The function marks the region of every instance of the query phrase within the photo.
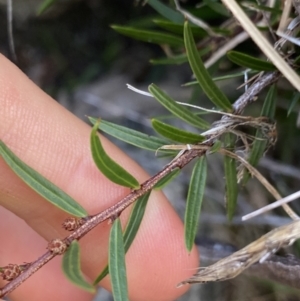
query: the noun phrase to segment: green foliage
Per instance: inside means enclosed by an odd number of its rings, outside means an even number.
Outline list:
[[[137,233],[143,218],[150,195],[150,191],[139,198],[133,206],[127,225],[125,229],[123,237],[124,245],[124,252],[126,253],[129,249]],[[94,282],[94,285],[98,284],[105,276],[109,274],[109,266],[107,265],[104,269],[97,277]]]
[[[197,79],[199,84],[203,90],[213,103],[217,106],[226,111],[231,111],[232,107],[229,101],[225,95],[216,85],[210,76],[203,63],[198,53],[198,51],[188,22],[186,20],[184,27],[184,37],[185,45],[190,65],[193,72]]]
[[[268,137],[264,136],[266,135],[260,131],[262,130],[257,130],[256,133],[254,142],[251,151],[249,155],[248,162],[253,166],[257,166],[258,163],[260,159],[263,155],[269,142]],[[276,105],[276,87],[274,84],[269,90],[264,102],[262,110],[260,115],[263,116],[269,117],[270,119],[274,118]],[[246,170],[243,179],[243,184],[245,185],[251,175]]]
[[[179,174],[180,173],[180,169],[178,168],[176,168],[164,177],[159,181],[156,184],[153,188],[155,190],[160,190],[164,188],[167,185],[172,182],[172,180],[176,178]]]
[[[22,161],[0,140],[0,155],[4,160],[10,167],[25,183],[48,201],[57,207],[66,212],[74,216],[83,217],[87,215],[87,213],[84,208],[63,191],[30,167]]]
[[[225,183],[225,197],[227,213],[227,218],[228,216],[229,221],[231,221],[234,215],[236,209],[237,203],[238,190],[237,177],[237,170],[236,163],[235,159],[232,158],[228,156],[225,156],[224,159]],[[225,147],[232,152],[234,151],[236,141],[235,140],[235,136],[232,134],[226,134],[225,137]]]
[[[169,139],[180,143],[189,144],[195,144],[204,141],[205,138],[201,135],[182,130],[176,127],[167,124],[160,121],[156,119],[152,119],[152,125],[155,130],[158,133],[165,137]]]
[[[130,129],[126,127],[122,126],[103,120],[98,124],[98,128],[102,131],[122,141],[140,148],[153,151],[157,151],[161,147],[169,143],[168,140],[149,135]],[[93,125],[97,122],[97,118],[89,117],[89,119]]]
[[[59,0],[44,0],[40,5],[38,8],[37,13],[37,15],[41,15],[42,14],[46,11],[54,4]]]
[[[238,65],[255,70],[262,71],[275,71],[276,67],[271,63],[267,61],[256,58],[247,54],[235,51],[229,51],[228,53],[227,51],[227,56],[230,60]]]
[[[100,171],[109,179],[113,182],[120,185],[131,188],[139,188],[139,184],[137,180],[123,168],[109,157],[105,151],[102,145],[99,137],[97,133],[97,130],[100,122],[96,122],[91,133],[90,142],[91,146],[91,150],[94,162]]]
[[[223,16],[228,17],[230,16],[230,14],[229,12],[223,4],[216,1],[206,0],[202,1],[210,8],[217,13]]]
[[[185,24],[179,24],[168,21],[162,20],[158,19],[160,20],[155,19],[154,21],[153,19],[153,23],[166,30],[179,35],[181,36],[183,35],[184,25]],[[198,38],[202,38],[207,36],[207,32],[203,29],[199,27],[195,26],[191,26],[191,30],[193,34],[194,37]]]
[[[119,218],[117,218],[113,223],[110,233],[109,244],[109,271],[111,279],[112,289],[113,296],[115,301],[129,301],[128,295],[127,280],[126,274],[125,255],[125,250],[123,241],[123,237],[121,225]]]
[[[188,194],[187,198],[187,202],[185,214],[185,244],[188,251],[190,252],[194,244],[194,242],[198,228],[199,219],[204,193],[206,181],[207,173],[207,165],[205,155],[204,157],[199,158],[194,166],[190,182]]]
[[[155,84],[151,84],[149,87],[149,91],[155,98],[161,104],[169,111],[174,115],[186,122],[196,127],[203,128],[201,129],[206,129],[210,126],[209,125],[206,121],[196,115],[191,113],[191,111],[184,107],[178,104],[169,96],[157,86]]]
[[[183,23],[184,21],[184,17],[178,12],[165,5],[161,2],[157,0],[148,0],[147,3],[155,9],[160,15],[173,22],[174,23]]]
[[[141,30],[129,27],[113,25],[110,27],[116,31],[126,36],[142,41],[150,43],[159,44],[165,44],[173,46],[182,46],[183,44],[183,39],[180,37],[166,33],[157,31],[143,30]]]
[[[289,116],[295,107],[299,102],[300,98],[300,94],[299,92],[295,92],[290,105],[287,113],[287,116]]]
[[[212,103],[223,111],[232,113],[221,117],[221,121],[212,125],[187,108],[179,104],[155,84],[149,85],[149,91],[160,104],[168,110],[170,114],[199,129],[209,130],[203,135],[186,131],[158,120],[156,116],[152,119],[152,128],[164,138],[149,135],[110,122],[89,117],[93,125],[90,137],[90,143],[93,160],[100,171],[112,182],[132,189],[133,193],[143,194],[134,204],[126,227],[123,233],[118,215],[121,210],[116,214],[109,217],[113,222],[109,242],[109,263],[93,282],[97,284],[110,273],[114,300],[129,301],[126,275],[125,254],[133,243],[144,216],[151,189],[160,190],[170,183],[180,172],[185,163],[183,161],[168,170],[169,165],[160,173],[161,177],[155,185],[150,186],[149,191],[143,190],[145,185],[141,184],[129,173],[112,159],[105,151],[97,133],[98,129],[113,137],[142,149],[174,155],[179,151],[162,149],[174,141],[183,145],[171,145],[171,148],[181,150],[180,155],[172,160],[182,159],[181,154],[193,155],[195,151],[200,149],[211,155],[224,151],[223,147],[235,154],[240,149],[246,153],[246,159],[252,166],[256,166],[270,144],[271,133],[265,130],[259,122],[255,125],[256,131],[255,138],[243,132],[243,127],[247,127],[256,117],[239,118],[233,115],[243,111],[234,109],[225,93],[215,83],[219,81],[240,78],[246,74],[255,74],[259,71],[277,71],[276,67],[268,61],[254,57],[249,49],[249,55],[242,44],[239,51],[231,50],[223,54],[224,59],[219,57],[210,65],[211,69],[207,70],[206,63],[224,47],[236,37],[241,28],[228,26],[221,22],[225,17],[229,22],[232,14],[221,2],[210,0],[202,0],[200,9],[190,9],[180,12],[158,0],[148,0],[147,3],[160,15],[152,20],[148,19],[140,26],[134,26],[134,19],[130,26],[112,25],[114,31],[140,41],[158,44],[164,52],[165,57],[150,59],[151,64],[162,65],[188,63],[196,79],[183,86],[199,86]],[[82,217],[87,215],[86,211],[65,193],[23,162],[10,151],[4,143],[0,141],[0,155],[18,176],[26,183],[46,199],[59,208],[75,216]],[[197,159],[198,152],[190,180],[185,213],[184,238],[187,251],[191,253],[197,232],[208,173],[206,155]],[[95,292],[95,287],[86,281],[80,269],[80,253],[78,241],[73,241],[63,257],[63,271],[72,283],[90,292]],[[227,217],[232,220],[236,211],[238,195],[238,184],[237,163],[234,158],[224,155],[224,176]],[[275,114],[277,90],[274,84],[269,90],[264,102],[260,115],[270,118],[269,125]],[[274,7],[270,8],[253,3],[243,2],[241,6],[257,10],[270,12],[270,26],[278,23],[281,11]],[[299,92],[295,92],[286,109],[288,117],[299,102]],[[44,0],[39,9],[39,15],[47,10],[56,0]],[[292,57],[298,55],[288,53],[287,62],[297,70],[297,61]],[[212,24],[212,30],[207,30],[200,18]],[[244,185],[248,181],[250,174],[244,169],[243,180]],[[251,70],[237,69],[232,63],[228,64],[228,59],[235,64]],[[219,62],[225,62],[225,73],[219,67]],[[212,77],[212,69],[216,70],[217,76]],[[253,93],[251,101],[259,94]],[[216,127],[222,134],[217,135]],[[190,144],[191,148],[186,147],[185,144]]]
[[[85,280],[80,267],[80,250],[79,243],[75,240],[69,245],[68,249],[64,255],[63,254],[62,267],[63,271],[68,279],[74,284],[79,287],[89,292],[93,293],[96,291],[93,285],[92,285]]]
[[[188,58],[186,53],[182,53],[184,54],[173,55],[172,57],[166,57],[155,59],[151,59],[150,62],[151,64],[156,65],[180,65],[184,63],[188,62]],[[202,49],[199,51],[199,55],[202,56],[207,54],[211,51],[210,50],[207,46],[206,48]],[[198,82],[194,82],[197,84],[198,84]]]

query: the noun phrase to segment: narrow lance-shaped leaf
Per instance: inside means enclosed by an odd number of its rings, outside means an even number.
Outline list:
[[[176,168],[171,172],[169,173],[155,184],[153,188],[155,190],[159,190],[163,188],[167,185],[178,176],[181,170],[179,169],[181,168]]]
[[[126,272],[125,257],[125,252],[121,224],[119,218],[114,221],[110,232],[109,245],[109,271],[111,280],[113,297],[114,297],[114,301],[127,301],[129,300],[128,296],[128,292]]]
[[[62,267],[63,271],[66,276],[72,283],[81,288],[87,291],[91,292],[95,292],[95,290],[94,286],[89,283],[85,280],[81,271],[80,264],[80,250],[78,242],[75,239],[68,248],[68,249],[64,255],[63,254]]]
[[[150,43],[159,44],[164,44],[172,46],[182,46],[184,43],[182,38],[171,34],[157,31],[143,30],[129,27],[113,25],[112,28],[119,33],[132,38],[146,42]]]
[[[87,213],[84,208],[80,205],[73,199],[59,188],[52,183],[30,167],[22,161],[0,140],[0,155],[10,167],[25,183],[48,201],[54,205],[62,210],[67,212],[72,215],[80,217],[83,217],[87,215]]]
[[[152,21],[154,23],[160,27],[173,33],[178,34],[182,36],[183,32],[183,26],[184,28],[183,22],[180,24],[164,20],[158,19],[159,20],[156,19]],[[191,26],[192,34],[193,32],[194,37],[202,38],[207,36],[208,35],[206,31],[200,27],[196,26]]]
[[[169,143],[168,140],[149,135],[130,129],[126,127],[115,124],[107,121],[101,120],[98,126],[99,129],[108,134],[122,141],[140,148],[149,150],[153,151],[157,151],[160,147]],[[98,118],[89,117],[89,119],[93,125],[97,122]]]
[[[228,219],[231,221],[234,215],[236,209],[238,192],[237,173],[236,163],[235,159],[232,158],[228,156],[225,156],[224,159],[225,182],[225,199]],[[235,142],[235,136],[229,133],[225,135],[225,146],[227,150],[233,151],[234,150]]]
[[[149,87],[149,91],[160,103],[161,104],[174,115],[188,123],[196,127],[204,129],[208,129],[209,125],[206,121],[192,113],[191,111],[184,107],[178,104],[155,84],[151,84]]]
[[[266,147],[268,143],[268,137],[264,134],[258,129],[256,132],[255,138],[251,151],[249,155],[248,161],[251,165],[255,167],[258,163],[260,159],[263,155],[265,151]],[[264,102],[262,110],[260,115],[263,116],[269,117],[270,119],[274,118],[276,105],[276,86],[272,85],[269,90]],[[246,170],[244,172],[243,180],[243,184],[244,186],[250,177],[250,173]]]
[[[300,97],[300,93],[297,91],[296,93],[295,91],[290,105],[287,113],[287,115],[288,117],[293,110],[296,104],[299,103]]]
[[[40,5],[38,8],[37,13],[37,15],[40,15],[50,8],[54,3],[58,1],[59,0],[44,0]]]
[[[221,15],[222,15],[228,18],[229,16],[230,18],[230,13],[226,7],[221,3],[216,2],[218,1],[204,0],[204,3],[210,8],[214,11]]]
[[[221,81],[234,78],[243,76],[243,78],[245,74],[244,70],[243,72],[239,72],[231,74],[227,74],[223,76],[213,77],[213,81],[215,82],[217,81]],[[198,81],[193,81],[182,85],[182,86],[186,86],[198,85]],[[248,75],[257,73],[257,71],[251,70],[247,72]]]
[[[180,143],[189,144],[195,144],[201,142],[205,140],[205,137],[198,134],[197,134],[182,130],[176,127],[167,124],[156,119],[152,119],[151,123],[155,131],[165,137],[172,140]]]
[[[214,143],[214,145],[210,148],[209,153],[210,154],[212,154],[218,151],[219,151],[219,150],[222,146],[222,142],[220,140],[216,140]]]
[[[255,70],[264,71],[272,71],[276,70],[276,67],[271,63],[267,61],[256,58],[247,54],[235,51],[228,51],[227,53],[227,57],[233,62],[238,65]]]
[[[183,23],[184,21],[184,16],[180,13],[172,9],[161,2],[157,0],[148,0],[147,3],[161,15],[171,21],[175,23]]]
[[[128,251],[137,233],[143,218],[149,197],[151,192],[148,192],[137,200],[133,207],[127,224],[123,236],[125,254]],[[97,277],[94,282],[94,285],[98,284],[109,272],[109,266],[107,265],[103,270]]]
[[[110,180],[115,183],[126,187],[133,188],[137,188],[140,186],[137,180],[122,167],[110,158],[105,151],[98,136],[97,131],[99,125],[98,121],[93,127],[90,139],[92,156],[95,163],[99,170]]]
[[[188,193],[186,209],[185,214],[185,220],[184,224],[185,232],[185,244],[188,251],[190,252],[193,246],[197,231],[198,227],[199,219],[203,198],[205,188],[207,173],[207,167],[206,158],[207,157],[203,156],[198,159],[193,169]]]
[[[180,65],[186,62],[188,62],[188,58],[186,53],[184,53],[182,54],[174,55],[170,57],[166,57],[154,59],[150,59],[150,63],[154,65]],[[199,55],[202,56],[210,52],[212,50],[208,47],[204,48],[199,51]],[[194,82],[197,84],[198,84],[198,82]]]
[[[199,84],[207,96],[214,104],[220,108],[224,109],[226,111],[232,111],[232,106],[228,99],[225,95],[217,86],[212,79],[205,67],[199,55],[190,27],[188,22],[186,21],[184,25],[184,40],[189,62],[190,66]]]

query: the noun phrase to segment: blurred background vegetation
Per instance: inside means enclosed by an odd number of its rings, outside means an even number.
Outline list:
[[[125,84],[129,83],[144,89],[152,82],[159,84],[175,98],[180,101],[192,102],[211,109],[211,105],[198,86],[180,87],[191,79],[191,71],[187,63],[171,65],[163,64],[159,65],[151,64],[149,60],[163,58],[168,49],[154,44],[138,41],[124,36],[111,29],[112,24],[131,26],[138,28],[159,29],[151,20],[163,18],[151,7],[134,1],[58,0],[46,11],[41,15],[37,14],[43,0],[20,0],[13,2],[13,31],[17,60],[16,64],[37,84],[64,106],[86,121],[85,115],[100,117],[151,134],[153,133],[149,118],[167,113],[154,100],[150,100],[127,90]],[[201,255],[201,265],[207,265],[227,255],[251,242],[275,227],[285,224],[289,221],[280,208],[265,216],[257,218],[246,223],[240,221],[241,216],[265,205],[274,200],[256,180],[250,180],[248,184],[240,190],[236,217],[230,222],[226,218],[224,199],[224,181],[223,160],[221,156],[215,155],[208,159],[209,173],[197,240]],[[298,190],[300,181],[299,104],[291,105],[295,92],[284,80],[278,83],[276,116],[278,135],[277,143],[260,162],[259,169],[284,196]],[[193,286],[190,292],[178,300],[183,301],[210,300],[290,300],[300,300],[300,291],[246,273],[234,279],[224,282]],[[191,167],[187,167],[180,176],[165,192],[181,217],[183,217],[187,190]],[[156,158],[154,154],[114,141],[133,157],[151,174],[158,171],[168,161]],[[194,7],[201,1],[188,1],[184,4],[191,11],[203,17],[214,27],[218,27],[229,17],[218,13],[208,5],[203,5],[201,12]],[[7,21],[6,0],[0,0],[0,52],[12,59],[7,31]],[[219,85],[232,102],[244,92],[243,88],[235,90],[244,81],[242,77],[219,82]],[[242,70],[224,57],[209,68],[212,75],[219,77]],[[260,57],[260,52],[253,42],[247,40],[235,49]],[[253,105],[247,108],[245,115],[258,116],[265,96],[264,92]],[[112,300],[109,294],[101,290],[97,300]],[[283,252],[299,254],[299,244],[295,244],[293,248]],[[207,115],[207,120],[212,123],[218,116]],[[291,206],[300,213],[299,204],[295,201]],[[173,2],[163,1],[173,6]],[[281,4],[278,0],[279,9]]]

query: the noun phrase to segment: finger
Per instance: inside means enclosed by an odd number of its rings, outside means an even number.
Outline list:
[[[1,56],[0,61],[0,89],[5,92],[0,97],[0,138],[25,162],[69,194],[86,208],[90,214],[94,214],[107,208],[125,196],[130,191],[110,182],[97,170],[92,161],[89,148],[89,140],[90,128],[64,109],[34,85],[22,74]],[[175,300],[186,288],[176,289],[176,284],[193,273],[192,269],[197,266],[197,253],[195,249],[188,255],[183,244],[183,229],[181,221],[161,193],[152,193],[142,225],[136,238],[126,257],[130,298],[132,300]],[[48,240],[57,237],[62,237],[66,235],[60,225],[67,215],[48,203],[28,188],[13,174],[5,164],[0,162],[4,177],[0,175],[0,197],[2,205],[26,221],[35,231]],[[107,262],[107,248],[110,225],[103,223],[84,238],[81,243],[83,258],[82,264],[84,271],[91,279],[95,278]],[[133,161],[108,141],[102,137],[103,145],[110,156],[131,173],[141,182],[147,179],[147,174]],[[107,278],[102,283],[107,288],[111,287]],[[121,218],[128,216],[128,210],[125,211]]]
[[[88,301],[93,299],[93,295],[82,290],[76,287],[68,281],[61,271],[61,257],[57,257],[31,277],[9,296],[11,300],[41,300],[46,301],[61,300],[84,301]],[[3,266],[9,263],[22,264],[25,262],[29,263],[37,258],[45,252],[46,240],[42,238],[35,232],[22,220],[3,207],[0,207],[0,239],[1,243],[0,254],[0,265]],[[5,283],[2,279],[1,283],[2,287]]]

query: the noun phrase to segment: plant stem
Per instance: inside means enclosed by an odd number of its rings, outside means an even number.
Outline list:
[[[133,191],[117,203],[109,208],[97,214],[86,219],[86,222],[62,241],[69,245],[74,240],[79,240],[91,230],[104,221],[109,219],[113,219],[117,216],[121,214],[123,210],[133,203],[140,197],[152,189],[157,182],[176,168],[182,168],[195,158],[205,154],[206,150],[200,149],[187,150],[168,164],[159,172],[143,183],[139,189]],[[266,87],[277,81],[281,74],[277,72],[273,72],[262,76],[243,94],[237,99],[233,105],[234,110],[233,114],[241,114],[245,107],[255,100],[255,96],[259,93]],[[49,251],[30,264],[28,268],[16,278],[8,283],[0,291],[0,298],[5,296],[14,290],[33,274],[57,255]],[[205,146],[209,147],[212,146],[217,135],[213,133],[205,143]],[[230,118],[232,117],[224,116],[221,118]]]

